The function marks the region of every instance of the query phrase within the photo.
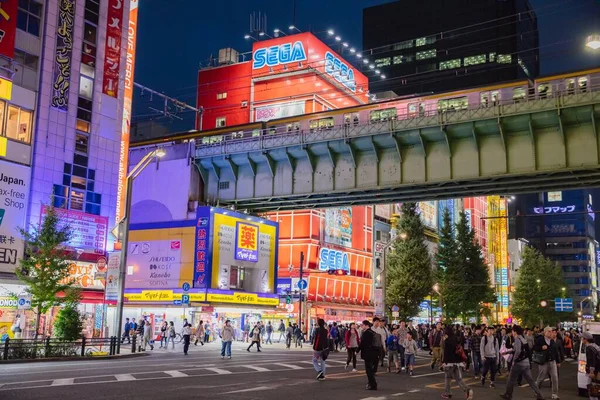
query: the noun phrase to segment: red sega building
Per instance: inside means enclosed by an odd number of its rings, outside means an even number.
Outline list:
[[[337,53],[311,33],[301,33],[253,43],[251,60],[239,62],[237,52],[231,49],[220,50],[219,66],[201,69],[198,74],[197,106],[203,109],[202,117],[197,119],[197,130],[208,130],[295,116],[360,105],[369,103],[368,78],[353,67]],[[373,206],[343,207],[332,210],[304,210],[270,213],[267,217],[280,223],[278,278],[294,292],[299,275],[300,253],[304,253],[304,278],[308,283],[302,321],[316,322],[316,318],[341,322],[359,321],[373,316]],[[323,269],[323,251],[338,255],[345,265],[339,270]],[[289,311],[290,319],[297,320],[299,308],[297,301]]]
[[[252,60],[238,62],[237,52],[231,49],[221,50],[220,65],[216,67],[201,69],[198,74],[198,83],[197,106],[203,108],[202,117],[197,118],[197,130],[204,130],[237,125],[323,111],[368,103],[368,78],[361,73],[314,35],[310,33],[297,34],[253,43]]]

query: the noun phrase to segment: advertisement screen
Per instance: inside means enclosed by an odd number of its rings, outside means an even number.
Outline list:
[[[72,235],[69,246],[82,250],[89,253],[104,254],[106,247],[106,242],[108,227],[108,218],[101,216],[86,213],[74,210],[68,210],[56,208],[55,210],[63,225],[69,225]],[[41,220],[46,214],[46,207],[42,204],[41,211]]]
[[[325,209],[325,242],[341,246],[348,247],[352,246],[352,207],[342,207],[340,208]]]
[[[0,161],[0,272],[13,272],[19,261],[23,257],[24,243],[18,228],[25,228],[26,215],[30,183],[31,169],[27,167],[11,163]]]
[[[224,290],[235,289],[241,289],[248,292],[263,293],[273,293],[275,289],[277,256],[277,224],[266,220],[215,208],[211,213],[210,234],[212,241],[209,247],[212,251],[211,258],[211,288]]]
[[[295,102],[278,104],[260,107],[256,107],[256,121],[264,121],[305,114],[305,101],[298,101],[300,102]]]
[[[17,21],[17,10],[18,0],[5,0],[0,3],[1,14],[0,17],[0,31],[2,34],[0,38],[0,54],[12,59],[14,55]]]
[[[418,207],[418,211],[421,217],[423,224],[428,228],[433,230],[437,230],[437,205],[435,201],[428,201],[422,202],[417,203]]]

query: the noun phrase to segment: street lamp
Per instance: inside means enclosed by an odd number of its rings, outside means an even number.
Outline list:
[[[436,282],[433,286],[433,290],[439,295],[440,301],[440,322],[443,322],[443,297],[441,293],[439,284],[437,283]]]
[[[589,36],[586,38],[586,47],[587,47],[593,50],[597,50],[600,49],[600,35],[598,34],[594,34]]]
[[[161,158],[166,155],[166,151],[161,148],[157,148],[144,156],[131,170],[127,176],[126,185],[126,199],[123,217],[117,225],[119,233],[122,233],[120,263],[118,285],[117,312],[117,331],[119,340],[118,342],[120,347],[120,339],[122,336],[122,326],[124,299],[125,282],[127,271],[127,261],[128,239],[130,220],[130,211],[132,199],[133,184],[136,177],[155,159]]]
[[[282,35],[287,36],[287,34],[283,31],[279,29],[274,29],[274,37],[279,37],[280,34],[284,34]]]
[[[290,25],[289,28],[290,31],[296,30],[297,31],[300,33],[302,32],[294,25]]]
[[[255,41],[258,41],[258,39],[251,35],[247,34],[244,37],[244,39],[249,40],[247,39],[251,39]]]

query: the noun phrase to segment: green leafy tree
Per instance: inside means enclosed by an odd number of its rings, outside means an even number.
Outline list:
[[[552,325],[563,319],[563,314],[568,317],[569,313],[560,313],[555,311],[551,300],[561,297],[563,281],[561,267],[546,258],[536,249],[529,247],[524,247],[522,254],[523,260],[516,283],[511,310],[512,314],[521,321],[522,325],[531,327],[541,324]],[[548,303],[546,307],[540,306],[543,299]]]
[[[436,256],[437,265],[436,278],[441,293],[444,300],[443,311],[444,316],[453,319],[459,315],[462,309],[460,301],[457,302],[456,296],[452,296],[449,286],[457,281],[461,272],[462,264],[458,262],[458,248],[455,236],[455,230],[452,223],[449,210],[445,209],[443,215],[443,219]]]
[[[46,313],[51,307],[55,306],[77,302],[79,298],[79,290],[73,287],[74,281],[69,274],[69,252],[66,246],[72,236],[70,227],[62,224],[53,206],[47,206],[46,215],[42,222],[28,230],[20,228],[20,232],[25,242],[25,256],[20,262],[20,267],[15,270],[16,275],[26,287],[25,291],[32,297],[32,307],[36,313],[36,339],[39,332],[40,316]],[[63,297],[58,297],[59,293],[63,293]]]
[[[72,341],[81,338],[83,327],[83,317],[79,312],[77,308],[77,303],[69,302],[59,311],[55,319],[54,326],[54,333],[57,338],[68,341]]]
[[[462,309],[461,315],[464,322],[470,317],[479,318],[484,309],[483,303],[494,303],[498,300],[490,279],[489,270],[484,258],[481,246],[475,237],[475,232],[470,228],[468,220],[465,213],[461,211],[459,220],[456,226],[457,254],[460,265],[461,274],[457,278],[458,280],[449,287],[451,293],[455,292],[459,297]]]
[[[399,306],[400,319],[408,319],[418,314],[419,305],[432,289],[433,279],[432,264],[428,249],[425,243],[424,227],[417,211],[416,203],[403,203],[401,209],[401,215],[398,222],[397,228],[400,233],[400,238],[395,243],[387,261],[386,304],[395,304]]]

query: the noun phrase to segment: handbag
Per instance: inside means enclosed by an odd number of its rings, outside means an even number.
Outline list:
[[[588,393],[589,397],[599,397],[600,395],[600,384],[595,382],[592,382],[587,385]]]
[[[543,365],[546,363],[547,359],[547,354],[546,352],[542,352],[534,351],[532,355],[532,362],[539,365]]]
[[[461,345],[456,345],[455,352],[460,358],[462,362],[466,362],[468,358],[467,357]]]

